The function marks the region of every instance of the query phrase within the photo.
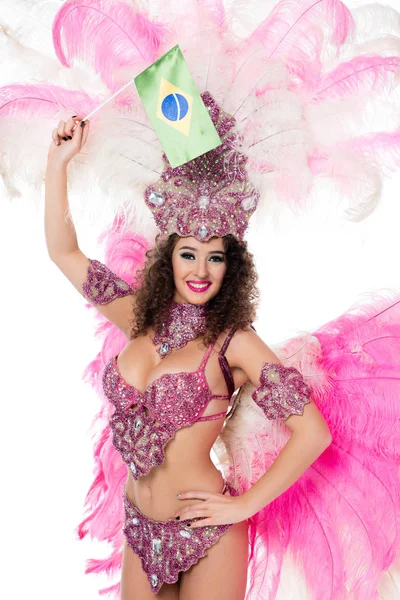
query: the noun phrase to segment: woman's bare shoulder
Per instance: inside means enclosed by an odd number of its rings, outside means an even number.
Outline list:
[[[234,365],[244,368],[250,363],[260,363],[260,361],[269,362],[279,362],[279,360],[273,351],[254,329],[250,327],[236,330],[230,342],[227,352],[227,359]]]

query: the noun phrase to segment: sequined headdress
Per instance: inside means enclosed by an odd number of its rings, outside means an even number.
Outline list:
[[[167,167],[157,182],[145,189],[145,202],[152,212],[157,225],[163,235],[167,236],[176,233],[181,236],[193,236],[203,242],[214,236],[221,237],[230,233],[239,239],[243,238],[250,217],[256,209],[260,193],[249,180],[246,168],[247,157],[238,150],[239,142],[235,127],[235,119],[220,108],[209,92],[204,92],[201,96],[222,141],[220,146],[178,167],[172,168],[165,154],[162,156]]]

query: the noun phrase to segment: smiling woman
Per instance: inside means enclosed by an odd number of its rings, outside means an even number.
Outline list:
[[[256,286],[257,276],[252,255],[247,248],[247,242],[238,240],[232,235],[213,238],[207,242],[201,242],[194,237],[181,238],[176,233],[163,240],[160,235],[154,248],[147,252],[148,259],[139,276],[135,299],[135,317],[132,328],[131,334],[136,336],[144,332],[148,326],[160,327],[168,313],[171,301],[199,304],[207,303],[207,331],[203,342],[208,343],[215,340],[221,332],[234,326],[237,328],[246,327],[255,320],[259,293]],[[207,286],[201,285],[204,280]]]
[[[100,413],[109,416],[96,448],[97,476],[87,499],[89,514],[79,527],[79,536],[91,535],[115,542],[111,558],[90,564],[88,571],[121,567],[121,600],[148,600],[156,593],[163,600],[228,597],[233,600],[245,600],[249,568],[251,582],[248,599],[261,598],[255,575],[261,568],[263,580],[269,570],[265,557],[271,541],[267,523],[276,528],[276,554],[279,558],[290,543],[309,561],[314,535],[332,560],[332,547],[337,549],[336,562],[341,564],[349,551],[346,536],[332,524],[337,522],[328,502],[321,499],[327,488],[340,489],[340,479],[345,480],[351,501],[355,497],[362,515],[362,499],[379,479],[379,510],[380,526],[396,521],[397,467],[398,439],[386,422],[384,406],[397,414],[396,395],[377,361],[381,358],[391,374],[398,371],[400,351],[395,333],[400,317],[395,308],[400,301],[370,307],[369,318],[359,318],[357,332],[362,331],[369,345],[383,337],[392,340],[389,353],[381,347],[376,355],[367,356],[355,346],[351,316],[344,315],[303,344],[313,372],[309,384],[294,364],[285,365],[251,327],[258,297],[253,259],[233,218],[232,232],[221,236],[214,229],[213,212],[200,212],[200,218],[207,220],[208,240],[201,240],[202,226],[195,221],[191,235],[179,236],[177,232],[157,238],[155,247],[147,253],[147,262],[131,285],[103,263],[86,258],[78,246],[74,227],[65,223],[64,214],[68,207],[66,159],[79,152],[84,136],[72,119],[55,129],[46,176],[46,237],[50,257],[85,298],[126,335],[123,341],[111,327],[101,355],[108,362],[91,366],[94,381],[101,377],[104,396],[113,407]],[[348,392],[345,381],[367,380],[375,365],[382,396],[370,388]],[[315,529],[315,512],[303,487],[317,489],[320,524],[330,520],[330,535]],[[389,539],[374,538],[378,555],[398,551],[400,535]],[[320,571],[316,593],[332,585],[331,572]],[[262,416],[283,426],[259,435]],[[201,181],[202,161],[213,160],[212,151],[191,164]],[[375,527],[365,519],[361,523],[350,520],[355,533]],[[210,458],[211,449],[220,450],[221,470]],[[360,412],[351,399],[356,393],[367,409]],[[349,365],[349,353],[353,362],[342,376],[335,376],[343,364]],[[372,564],[365,568],[375,574],[375,581],[382,568]],[[283,543],[279,537],[286,527],[298,533],[289,534]],[[328,421],[333,424],[337,446],[328,450],[333,440]],[[379,454],[383,436],[389,460]],[[62,148],[70,142],[66,133],[73,133],[69,154]],[[247,384],[253,392],[233,394]],[[227,172],[225,187],[236,185]],[[301,505],[301,511],[291,511],[290,502]],[[120,547],[121,523],[126,542]],[[289,342],[287,355],[297,357]],[[343,417],[335,419],[344,401]],[[293,497],[283,494],[294,486]],[[305,514],[305,525],[295,520]],[[237,221],[243,229],[242,211]],[[219,207],[223,221],[225,207]],[[375,428],[384,433],[377,438]],[[329,381],[329,394],[323,387]],[[378,321],[384,312],[387,320]],[[332,463],[338,466],[329,474]],[[345,430],[350,422],[351,435]]]
[[[222,238],[212,238],[207,244],[203,244],[192,237],[180,239],[175,246],[172,257],[172,261],[175,277],[175,286],[176,290],[174,300],[178,302],[186,302],[196,304],[196,297],[188,291],[203,295],[197,301],[206,302],[218,293],[221,288],[226,271],[226,254]]]
[[[228,2],[234,12],[226,13],[220,0],[176,2],[144,2],[68,0],[61,5],[50,30],[56,57],[69,71],[67,81],[76,91],[59,87],[60,67],[38,57],[45,83],[22,84],[6,85],[0,90],[1,170],[10,196],[19,194],[18,180],[25,180],[26,165],[35,165],[33,182],[41,182],[46,160],[40,142],[47,122],[49,146],[45,178],[45,234],[49,258],[98,313],[103,346],[85,372],[101,398],[95,452],[95,477],[86,499],[87,513],[77,533],[110,543],[108,557],[90,561],[86,571],[122,575],[107,592],[123,600],[150,600],[157,593],[160,600],[272,600],[285,594],[289,578],[298,599],[298,572],[304,577],[308,600],[384,598],[379,581],[392,566],[400,550],[400,496],[399,465],[400,297],[378,296],[314,331],[289,340],[275,353],[252,327],[258,302],[257,277],[244,237],[254,211],[264,236],[264,218],[275,199],[296,208],[304,204],[319,182],[327,182],[351,204],[347,214],[358,221],[372,213],[382,190],[383,166],[400,166],[398,98],[392,91],[398,85],[400,16],[376,4],[354,14],[339,0],[279,0],[269,16],[242,39],[232,28],[244,6],[242,0]],[[70,212],[68,183],[76,184],[76,216],[87,208],[116,217],[106,235],[105,263],[90,259],[80,248]],[[298,295],[308,293],[308,281],[320,274],[294,258],[285,269],[278,258],[282,237],[266,251],[270,263],[278,263],[286,280],[302,273],[286,293],[287,311],[278,303],[272,317],[284,321]],[[132,69],[145,71],[150,123],[162,134],[158,141],[136,93],[131,94]],[[182,63],[170,63],[171,53],[160,55],[178,39],[194,77],[183,77]],[[27,61],[20,34],[3,27],[10,42],[4,47]],[[109,88],[111,104],[82,91],[82,65],[86,90],[99,89],[99,80]],[[187,111],[165,111],[153,114],[178,99],[188,98]],[[284,298],[280,287],[270,275],[266,295]],[[171,67],[167,92],[160,80],[160,65]],[[180,149],[184,146],[179,165],[165,148]],[[328,185],[317,201],[328,205]],[[104,203],[98,201],[96,189],[106,190]],[[328,244],[323,240],[314,246],[323,254]],[[210,143],[200,147],[196,131]],[[133,231],[152,232],[147,241]],[[58,311],[56,319],[65,319],[69,311]],[[154,222],[161,233],[154,244]],[[303,234],[296,245],[301,249],[307,236]],[[85,179],[91,184],[84,199]]]

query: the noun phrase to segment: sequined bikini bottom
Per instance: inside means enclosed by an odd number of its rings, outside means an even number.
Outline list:
[[[192,529],[186,524],[200,519],[185,519],[181,521],[156,521],[146,516],[136,507],[125,492],[123,499],[125,514],[125,519],[123,531],[129,546],[140,558],[143,569],[147,575],[152,593],[157,594],[163,583],[174,583],[178,580],[179,572],[186,571],[201,558],[207,555],[207,549],[216,543],[219,539],[233,524],[227,524],[212,526],[206,526]],[[237,496],[238,492],[226,482],[221,493],[228,491],[230,496]]]

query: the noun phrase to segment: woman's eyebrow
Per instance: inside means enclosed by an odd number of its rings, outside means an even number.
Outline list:
[[[211,251],[210,250],[209,254],[219,254],[223,255],[227,254],[223,251],[215,250]],[[193,251],[197,251],[197,249],[192,247],[184,246],[180,248],[180,251],[184,249],[190,250]]]

